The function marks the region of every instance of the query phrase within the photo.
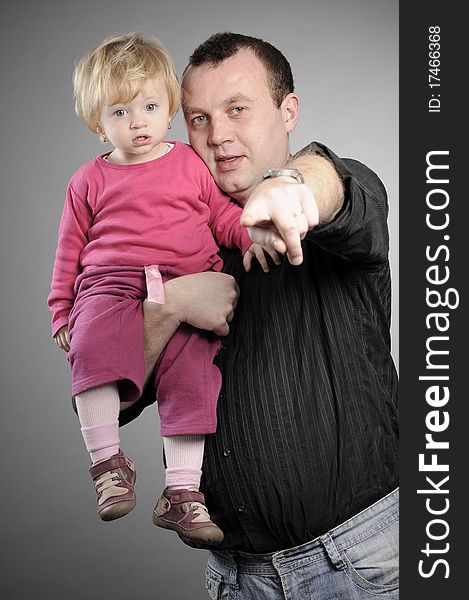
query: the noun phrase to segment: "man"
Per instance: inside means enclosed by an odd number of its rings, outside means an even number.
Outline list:
[[[212,599],[235,590],[238,598],[357,599],[376,595],[398,598],[398,498],[397,375],[390,355],[390,276],[388,259],[387,202],[384,188],[374,173],[356,161],[339,158],[324,146],[314,143],[291,158],[288,135],[296,127],[300,107],[288,62],[278,50],[258,39],[224,32],[213,36],[195,50],[183,75],[184,113],[191,144],[209,167],[218,185],[245,207],[242,219],[256,241],[275,240],[275,248],[289,257],[265,274],[259,268],[245,274],[238,251],[222,251],[225,272],[233,275],[242,293],[236,306],[237,286],[231,278],[211,273],[183,277],[166,284],[166,306],[145,308],[148,374],[163,347],[181,321],[226,335],[218,361],[224,379],[218,406],[218,431],[206,439],[202,489],[211,515],[225,533],[223,544],[210,552],[206,586]],[[271,171],[285,168],[298,170],[289,172]]]

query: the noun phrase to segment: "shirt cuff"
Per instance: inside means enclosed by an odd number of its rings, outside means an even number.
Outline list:
[[[52,337],[54,337],[59,330],[64,326],[68,324],[68,316],[64,316],[56,319],[53,319],[52,326]]]

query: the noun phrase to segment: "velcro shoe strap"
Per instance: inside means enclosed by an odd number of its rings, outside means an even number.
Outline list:
[[[201,492],[188,490],[175,491],[170,493],[165,489],[164,496],[169,499],[172,504],[182,503],[187,502],[200,502],[201,504],[205,504],[205,500],[204,496]]]
[[[124,468],[128,466],[125,455],[121,452],[117,453],[119,454],[114,455],[108,459],[104,461],[100,462],[95,465],[91,466],[90,471],[91,476],[93,480],[105,473],[112,470],[119,468]]]

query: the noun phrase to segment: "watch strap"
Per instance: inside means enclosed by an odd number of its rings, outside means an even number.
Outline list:
[[[304,183],[304,178],[302,174],[296,169],[291,168],[286,168],[276,169],[272,168],[267,170],[263,175],[263,179],[275,177],[285,176],[293,178],[299,183],[302,184]]]

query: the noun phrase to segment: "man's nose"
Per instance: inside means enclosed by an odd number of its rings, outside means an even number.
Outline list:
[[[208,143],[212,145],[221,145],[226,142],[233,141],[233,133],[230,127],[228,122],[222,118],[217,119],[213,119],[210,121],[210,125]]]

